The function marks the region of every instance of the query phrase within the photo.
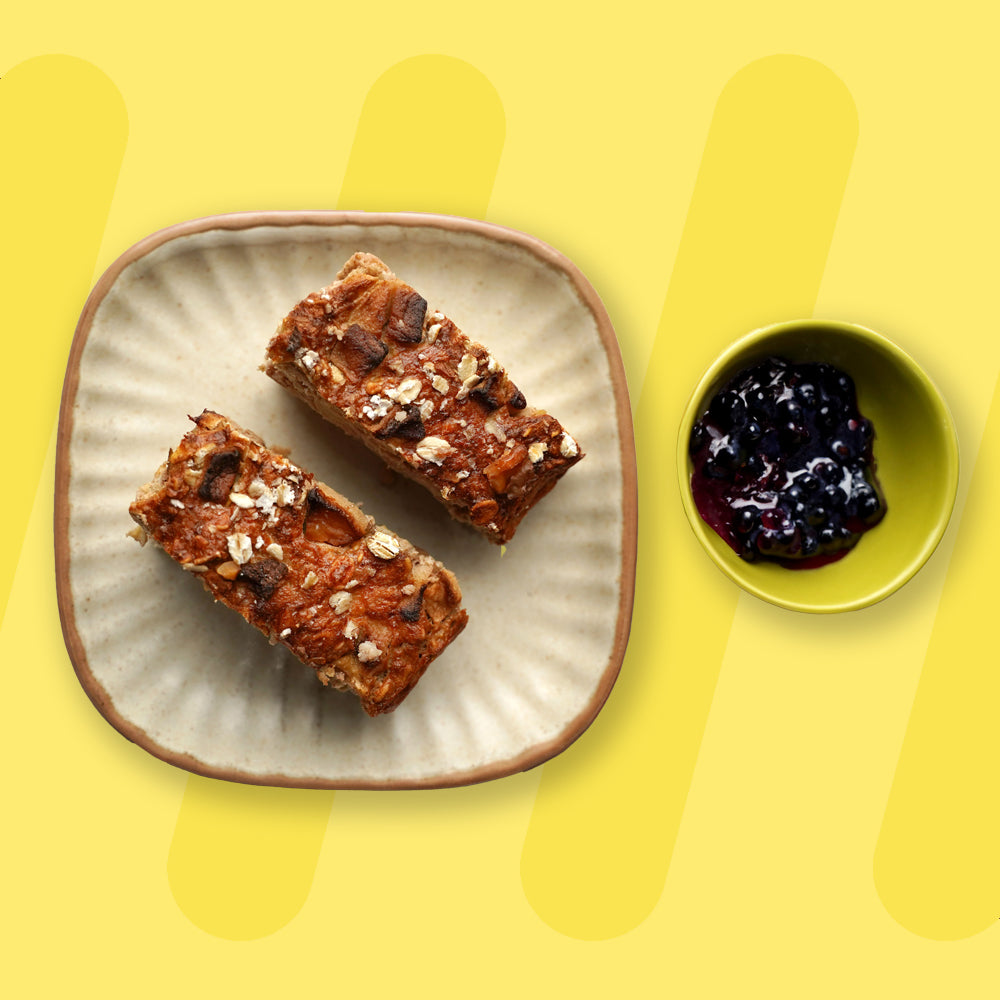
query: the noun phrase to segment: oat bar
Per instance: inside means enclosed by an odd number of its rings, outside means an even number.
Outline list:
[[[428,312],[426,301],[413,289],[398,279],[377,256],[356,252],[342,268],[333,284],[306,297],[287,315],[270,343],[263,370],[339,427],[363,441],[393,467],[421,483],[445,503],[453,517],[471,523],[495,544],[509,541],[523,517],[583,455],[577,443],[553,416],[532,408],[493,356],[439,312]]]
[[[385,528],[376,526],[358,507],[224,417],[207,409],[147,485],[141,488],[129,512],[139,526],[133,534],[143,542],[148,534],[186,570],[197,576],[214,597],[236,611],[275,642],[281,642],[305,663],[314,667],[321,683],[355,692],[369,716],[395,710],[429,665],[463,629],[467,620],[456,578],[437,561]]]

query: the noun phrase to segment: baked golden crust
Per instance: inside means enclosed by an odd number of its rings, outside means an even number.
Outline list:
[[[427,310],[427,302],[374,255],[356,252],[342,268],[333,284],[305,298],[284,318],[269,346],[263,371],[307,402],[319,413],[375,450],[388,464],[421,483],[445,503],[453,517],[472,524],[494,543],[508,542],[523,517],[584,454],[556,418],[532,408],[492,355],[481,345],[470,341],[447,316]]]
[[[195,573],[211,594],[312,667],[322,683],[356,692],[369,716],[393,711],[417,682],[429,663],[464,629],[467,619],[456,578],[435,559],[380,526],[351,502],[265,446],[261,440],[217,413],[205,410],[150,483],[141,488],[129,512],[140,528],[188,571]]]

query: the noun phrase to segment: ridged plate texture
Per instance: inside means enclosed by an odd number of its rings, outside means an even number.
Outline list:
[[[628,630],[634,570],[635,520],[634,453],[621,365],[609,322],[596,296],[571,264],[539,241],[484,224],[431,216],[370,216],[343,213],[269,214],[198,220],[155,235],[125,254],[96,287],[81,320],[66,377],[58,456],[56,538],[60,604],[68,647],[84,688],[112,724],[156,755],[201,773],[260,783],[338,787],[420,787],[481,781],[538,763],[573,741],[600,709],[620,666]],[[352,696],[321,688],[313,672],[223,607],[159,550],[129,540],[129,502],[191,425],[186,417],[213,408],[262,436],[388,526],[442,560],[459,578],[471,621],[394,714],[370,720]],[[530,403],[557,415],[587,455],[527,517],[505,553],[447,515],[423,488],[387,473],[380,462],[258,371],[276,324],[302,296],[327,284],[356,249],[373,252],[503,363]]]

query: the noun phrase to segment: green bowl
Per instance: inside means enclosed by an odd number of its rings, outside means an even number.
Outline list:
[[[708,554],[727,575],[748,592],[775,605],[802,612],[825,613],[855,610],[883,600],[907,582],[930,557],[947,527],[956,495],[959,463],[957,437],[949,409],[932,381],[912,358],[888,339],[866,328],[843,322],[800,320],[770,325],[740,338],[722,354],[700,380],[685,410],[678,438],[678,467],[683,505],[692,528]],[[840,560],[818,568],[795,570],[769,561],[745,562],[701,517],[693,501],[688,443],[693,423],[703,413],[712,397],[732,376],[757,361],[776,354],[795,362],[826,361],[847,372],[856,382],[859,408],[875,425],[874,455],[888,510],[881,523],[862,536],[856,547]]]

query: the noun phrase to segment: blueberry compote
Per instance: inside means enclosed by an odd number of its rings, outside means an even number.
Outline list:
[[[885,515],[886,505],[874,471],[872,423],[858,412],[854,380],[828,363],[792,363],[780,358],[770,358],[738,373],[714,398],[691,432],[692,492],[701,517],[746,560],[771,559],[793,568],[816,567],[842,557]]]

